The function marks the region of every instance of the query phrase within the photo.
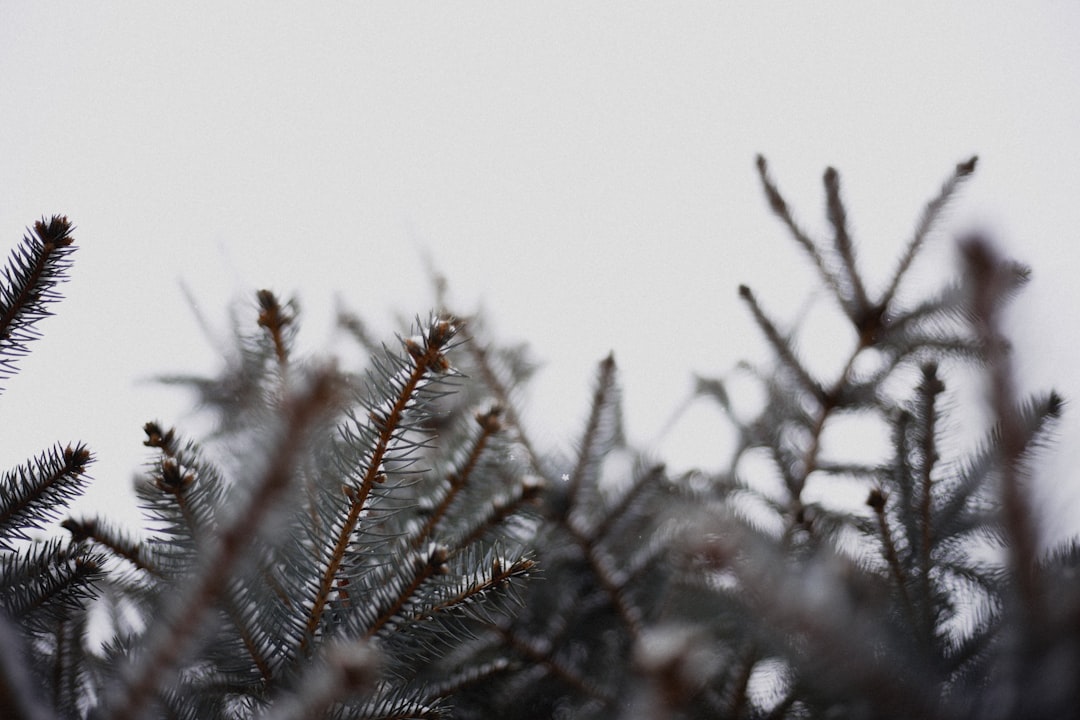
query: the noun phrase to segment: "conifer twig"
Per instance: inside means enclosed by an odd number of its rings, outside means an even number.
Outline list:
[[[776,352],[783,365],[791,371],[805,390],[809,393],[821,404],[826,403],[826,395],[824,390],[818,382],[812,378],[793,353],[790,344],[782,335],[760,306],[752,290],[747,285],[739,285],[739,295],[750,308],[755,320]]]
[[[919,572],[922,597],[922,611],[921,624],[925,638],[930,639],[933,634],[933,621],[931,615],[931,586],[933,530],[932,506],[933,484],[933,471],[939,458],[936,448],[936,426],[937,422],[936,399],[946,388],[938,377],[936,363],[927,363],[923,369],[923,379],[917,389],[921,399],[919,406],[922,416],[918,425],[921,430],[919,468],[919,521],[921,532],[918,542],[919,552]]]
[[[456,674],[450,677],[441,679],[440,683],[428,696],[429,700],[445,699],[470,687],[493,677],[507,672],[513,666],[508,658],[498,658],[492,661],[470,669],[465,672]]]
[[[616,367],[613,354],[609,354],[600,364],[598,376],[589,415],[578,454],[578,460],[569,477],[566,492],[568,513],[578,501],[578,495],[587,475],[594,471],[608,448],[598,442],[609,404],[616,391],[615,382]]]
[[[631,635],[636,638],[641,633],[641,612],[629,602],[623,585],[615,576],[609,560],[601,551],[594,536],[589,531],[580,494],[587,480],[592,490],[604,457],[610,449],[611,442],[621,440],[618,419],[609,417],[612,404],[617,400],[616,366],[613,354],[609,354],[600,364],[589,415],[574,467],[568,478],[555,520],[564,527],[583,554],[594,576]],[[611,438],[603,438],[605,423],[616,422]]]
[[[821,439],[828,421],[839,407],[846,390],[850,385],[856,362],[860,354],[874,340],[870,335],[860,335],[859,342],[849,356],[838,377],[828,391],[819,388],[819,394],[815,395],[819,402],[818,414],[810,431],[809,441],[802,458],[799,475],[795,480],[794,512],[792,518],[797,524],[803,524],[802,512],[804,508],[801,497],[809,475],[818,468],[818,460],[821,449]]]
[[[197,493],[197,489],[207,489],[211,479],[188,454],[178,443],[174,429],[164,430],[155,422],[151,421],[143,426],[148,439],[142,441],[145,446],[157,449],[160,456],[152,471],[153,486],[170,499],[186,526],[186,532],[194,539],[201,539],[214,525],[213,515],[215,510],[211,503],[205,501],[205,496]]]
[[[887,498],[879,489],[875,488],[870,493],[866,503],[873,511],[877,519],[879,532],[882,542],[886,561],[898,590],[905,613],[909,619],[914,625],[915,617],[914,605],[911,600],[904,571],[900,562],[892,532],[885,509]]]
[[[133,662],[125,682],[111,699],[111,720],[134,720],[142,715],[144,709],[194,637],[206,613],[227,588],[228,581],[243,558],[246,549],[291,483],[293,467],[304,448],[308,433],[325,412],[336,402],[335,375],[327,369],[315,374],[308,391],[290,400],[285,407],[286,423],[264,473],[255,484],[247,500],[247,506],[217,535],[215,544],[209,548],[201,571],[171,606],[164,621],[150,632],[146,653]]]
[[[332,593],[335,580],[374,485],[384,478],[382,469],[383,461],[393,440],[398,434],[406,413],[422,381],[431,374],[446,372],[450,367],[444,352],[456,332],[455,325],[448,320],[439,320],[432,323],[422,344],[409,340],[405,344],[413,366],[385,415],[378,416],[373,411],[369,420],[376,434],[375,444],[371,451],[358,486],[348,488],[349,508],[338,533],[317,587],[307,619],[301,649],[310,653],[309,638],[313,638]]]
[[[364,637],[371,639],[384,627],[397,617],[404,606],[414,595],[421,586],[434,576],[446,572],[446,563],[449,557],[449,551],[445,545],[435,545],[427,555],[414,554],[412,572],[405,587],[400,590],[390,597],[390,603],[368,627]]]
[[[613,606],[632,637],[636,639],[641,633],[643,620],[640,610],[630,602],[626,595],[624,583],[617,578],[609,558],[602,554],[599,547],[576,523],[566,522],[565,526],[573,539],[579,545],[594,576],[611,601]]]
[[[0,476],[0,528],[0,550],[12,549],[14,540],[27,538],[25,528],[39,528],[57,516],[65,504],[80,494],[87,483],[86,469],[95,458],[83,444],[62,448],[58,446],[21,466]]]
[[[110,554],[125,561],[134,567],[155,576],[161,577],[161,571],[145,556],[141,544],[130,540],[107,526],[103,526],[100,520],[94,518],[87,520],[80,520],[73,518],[68,518],[61,523],[61,527],[69,531],[75,543],[90,541],[108,550]]]
[[[266,330],[271,338],[279,365],[284,368],[288,362],[288,343],[285,336],[286,329],[295,320],[281,305],[274,294],[270,290],[258,290],[257,297],[260,308],[258,319],[258,325]]]
[[[413,616],[412,620],[417,620],[427,617],[432,617],[441,612],[445,612],[465,604],[491,591],[505,586],[510,580],[525,576],[537,566],[534,560],[523,558],[508,564],[496,557],[492,562],[488,575],[452,596],[440,601],[424,612]]]
[[[336,322],[338,327],[346,331],[369,355],[374,356],[379,352],[381,346],[372,336],[362,318],[356,314],[346,309],[338,298],[336,302]]]
[[[816,245],[806,232],[797,224],[786,202],[768,172],[767,162],[762,155],[758,155],[756,161],[758,171],[767,199],[772,210],[788,228],[792,236],[811,258],[821,277],[826,284],[843,303],[844,296],[840,282],[830,268]]]
[[[65,216],[53,216],[48,222],[44,218],[35,223],[32,231],[24,237],[22,246],[14,251],[3,273],[4,282],[0,284],[0,382],[15,373],[14,360],[28,353],[27,344],[41,335],[35,324],[51,314],[46,305],[59,299],[56,284],[67,280],[67,273],[71,265],[70,257],[75,248],[71,234],[73,226]]]
[[[911,266],[915,258],[940,215],[963,181],[975,172],[978,159],[976,155],[957,165],[955,171],[943,185],[938,194],[925,207],[911,239],[902,255],[896,270],[879,303],[880,307],[888,307],[892,302],[901,282]]]
[[[840,195],[839,175],[835,169],[830,167],[824,173],[824,183],[826,190],[828,217],[834,228],[834,244],[843,266],[852,294],[852,298],[838,297],[839,302],[852,319],[863,316],[869,308],[870,303],[856,265],[854,246],[848,231],[846,210]]]

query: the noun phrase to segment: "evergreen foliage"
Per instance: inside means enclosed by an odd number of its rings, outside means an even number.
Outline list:
[[[831,241],[816,241],[801,227],[760,158],[757,164],[768,204],[809,259],[851,330],[851,351],[830,377],[810,370],[799,354],[800,327],[785,327],[747,286],[738,290],[773,351],[769,363],[733,370],[759,383],[766,400],[750,417],[733,409],[731,376],[698,379],[698,393],[725,410],[739,438],[728,466],[677,474],[625,441],[615,357],[600,362],[585,427],[566,452],[539,450],[519,418],[523,392],[535,366],[524,346],[505,347],[489,338],[482,319],[453,311],[440,292],[439,308],[388,347],[374,342],[360,318],[342,309],[338,322],[366,358],[356,370],[296,356],[297,306],[265,290],[235,323],[236,346],[217,377],[167,377],[190,390],[215,422],[211,435],[198,442],[157,421],[145,424],[147,463],[136,491],[147,524],[140,534],[98,518],[64,518],[66,537],[46,533],[86,484],[91,452],[80,444],[58,445],[0,477],[0,718],[55,718],[878,718],[1073,717],[1080,706],[1080,542],[1042,553],[1026,485],[1064,404],[1054,392],[1018,399],[999,316],[1028,274],[1003,258],[981,237],[963,240],[964,277],[931,296],[906,304],[898,292],[943,210],[975,168],[975,159],[960,164],[925,210],[891,277],[877,292],[860,273],[836,171],[823,176]],[[0,285],[0,379],[10,378],[66,276],[74,246],[66,218],[38,222],[13,256]],[[947,436],[952,382],[984,377],[993,414],[986,436],[968,448]],[[877,462],[850,462],[833,436],[852,422],[887,428],[890,448]]]

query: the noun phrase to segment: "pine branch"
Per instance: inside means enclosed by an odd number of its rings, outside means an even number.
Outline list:
[[[823,280],[837,298],[843,299],[844,295],[839,281],[828,265],[824,257],[808,234],[797,224],[786,202],[768,172],[767,162],[762,155],[758,155],[756,161],[758,171],[767,199],[772,210],[781,220],[789,230],[793,238],[809,255]]]
[[[51,673],[50,682],[53,692],[52,705],[67,717],[78,717],[82,712],[83,699],[87,696],[89,689],[88,682],[89,654],[84,642],[89,626],[88,613],[80,613],[71,618],[63,620],[57,624],[55,635],[55,646],[50,669]]]
[[[900,332],[901,325],[887,313],[895,287],[891,287],[882,302],[871,306],[856,266],[853,245],[847,229],[847,215],[840,196],[839,177],[833,168],[828,169],[824,176],[828,215],[835,232],[835,249],[847,279],[841,279],[830,270],[824,257],[814,244],[794,222],[786,203],[768,175],[765,161],[759,157],[758,162],[767,198],[774,211],[785,223],[798,243],[811,255],[825,283],[834,293],[844,311],[854,323],[859,342],[831,387],[827,390],[811,377],[794,354],[790,340],[782,336],[760,307],[750,288],[740,287],[740,295],[745,300],[783,367],[791,373],[801,390],[817,400],[818,412],[808,428],[808,438],[798,459],[789,458],[781,437],[772,438],[768,443],[791,494],[791,530],[798,526],[809,528],[803,521],[805,511],[801,497],[808,475],[823,467],[819,459],[821,436],[829,419],[839,409],[860,407],[877,411],[880,402],[873,390],[905,359],[936,350],[952,349],[959,353],[970,352],[970,341],[943,339],[938,335],[915,336]],[[917,233],[917,241],[910,246],[894,285],[910,263],[944,204],[960,179],[973,171],[974,161],[958,167],[956,174],[926,211]],[[882,349],[887,359],[884,369],[871,381],[860,386],[853,378],[855,363],[862,351],[872,347]],[[788,419],[777,416],[775,425],[778,429]]]
[[[565,492],[568,514],[578,505],[580,492],[587,484],[591,490],[596,481],[603,459],[621,437],[616,380],[616,368],[613,354],[609,354],[600,364],[589,416],[579,448],[577,461],[569,476]]]
[[[528,558],[522,558],[509,562],[496,554],[491,560],[486,570],[469,558],[458,564],[463,567],[465,576],[470,576],[466,582],[458,584],[451,593],[422,612],[412,616],[410,620],[417,621],[435,617],[441,613],[461,610],[468,607],[477,607],[481,599],[488,597],[493,593],[505,590],[513,580],[527,577],[536,568],[536,562]],[[489,618],[484,619],[490,622]]]
[[[92,542],[107,551],[111,556],[126,562],[136,569],[160,578],[161,572],[149,556],[142,544],[132,540],[128,535],[97,518],[85,520],[69,518],[60,523],[62,527],[70,532],[74,543]]]
[[[889,283],[878,304],[883,308],[891,305],[901,282],[906,275],[918,253],[922,249],[927,237],[937,222],[941,214],[964,180],[974,173],[978,158],[974,156],[968,160],[957,165],[953,174],[943,185],[937,196],[930,201],[924,209],[913,236],[909,242]]]
[[[584,555],[593,576],[606,594],[631,636],[635,638],[642,632],[644,619],[639,608],[632,603],[626,591],[625,577],[614,568],[613,559],[586,535],[584,530],[576,527],[569,522],[566,527],[574,541],[578,544]]]
[[[852,297],[843,296],[837,298],[841,305],[853,320],[863,316],[870,310],[870,303],[856,265],[854,247],[847,228],[847,214],[840,195],[839,173],[833,168],[827,168],[824,177],[824,183],[826,190],[828,219],[835,229],[834,246],[843,266]]]
[[[376,635],[392,621],[401,617],[401,611],[423,585],[434,576],[448,572],[446,568],[449,552],[445,546],[436,545],[426,554],[414,553],[411,564],[412,571],[406,579],[406,584],[391,594],[386,594],[386,606],[379,610],[379,615],[369,626],[366,633],[366,639]]]
[[[102,577],[103,557],[66,546],[56,538],[32,545],[18,554],[0,554],[0,587],[3,591],[0,603],[13,618],[18,619],[27,627],[36,628],[35,633],[51,632],[51,623],[62,620],[83,609],[86,602],[96,595],[94,583]]]
[[[43,219],[35,223],[34,228],[24,237],[22,246],[13,251],[7,267],[3,271],[3,282],[0,286],[0,382],[14,374],[16,360],[28,353],[28,343],[41,336],[36,324],[51,314],[47,306],[61,298],[55,286],[67,280],[74,246],[71,234],[74,228],[65,216],[54,216],[48,221]]]
[[[629,600],[623,580],[615,570],[613,559],[600,547],[591,531],[590,501],[596,497],[600,471],[605,457],[621,440],[621,414],[618,404],[618,392],[614,356],[609,354],[600,364],[589,415],[582,438],[579,442],[578,458],[565,486],[555,500],[554,518],[566,531],[583,554],[592,575],[609,599],[631,636],[636,637],[642,629],[641,611]]]
[[[933,532],[933,521],[931,513],[933,493],[933,472],[938,460],[936,430],[937,419],[936,398],[946,389],[938,377],[936,363],[928,363],[923,369],[923,380],[916,389],[920,414],[916,424],[919,429],[919,495],[918,522],[921,532],[917,539],[911,538],[919,550],[918,564],[919,568],[923,614],[920,624],[925,638],[932,638],[933,624],[930,616],[932,592],[931,587]]]
[[[273,424],[279,416],[285,390],[285,379],[274,343],[273,335],[264,328],[258,333],[246,332],[247,315],[234,309],[230,314],[233,336],[236,341],[236,348],[225,357],[226,368],[216,379],[182,374],[158,375],[157,380],[165,384],[183,386],[196,394],[196,406],[217,415],[218,425],[211,437],[220,440],[229,440],[240,444],[254,439],[259,429]],[[279,329],[279,336],[287,352],[291,346],[295,324],[290,322]],[[295,302],[288,302],[281,312],[289,317],[295,316]],[[253,436],[240,437],[235,434],[245,432]]]
[[[261,290],[256,294],[260,308],[258,319],[258,325],[263,328],[271,338],[279,366],[283,369],[288,363],[288,357],[292,339],[288,333],[293,325],[295,317],[292,311],[281,306],[278,300],[270,290]]]
[[[15,550],[17,540],[28,539],[27,530],[31,528],[41,529],[59,515],[67,504],[82,493],[89,480],[85,473],[87,467],[93,460],[93,456],[83,444],[62,448],[58,445],[43,453],[40,457],[4,474],[0,479],[0,487],[4,491],[0,497],[0,550]]]
[[[160,524],[154,529],[168,541],[156,543],[158,568],[172,578],[182,577],[191,570],[201,548],[219,527],[218,513],[224,502],[226,483],[217,468],[203,459],[200,451],[191,441],[181,443],[173,429],[163,430],[156,422],[149,422],[143,427],[147,437],[143,445],[158,450],[159,458],[149,466],[148,476],[135,487],[144,515]]]
[[[336,402],[334,376],[324,370],[312,379],[310,389],[289,401],[279,442],[268,461],[266,470],[253,487],[244,509],[217,535],[215,544],[208,550],[202,570],[180,594],[168,610],[162,623],[156,626],[145,642],[146,652],[129,666],[123,685],[115,692],[109,703],[113,720],[134,720],[140,716],[154,694],[185,651],[214,601],[220,597],[249,544],[259,533],[263,523],[290,485],[293,467],[304,448],[308,434],[320,419]]]
[[[747,304],[750,308],[754,318],[776,353],[783,366],[789,370],[799,382],[803,390],[812,396],[821,404],[825,404],[827,397],[824,389],[817,381],[813,379],[792,351],[789,339],[783,337],[775,325],[763,311],[751,289],[742,284],[739,288],[739,295]]]
[[[999,472],[1002,428],[999,422],[992,427],[987,437],[967,456],[953,463],[949,471],[950,491],[935,514],[935,525],[940,536],[949,528],[952,535],[959,535],[968,532],[979,532],[994,529],[989,524],[994,518],[989,514],[997,511],[998,497],[987,499],[987,479]],[[1025,438],[1025,457],[1042,442],[1056,420],[1062,416],[1064,402],[1056,392],[1031,398],[1013,408]],[[1002,546],[1007,542],[1002,535]]]
[[[107,543],[126,559],[147,569],[157,580],[166,582],[189,581],[188,574],[198,567],[198,553],[205,551],[221,528],[218,512],[226,506],[224,479],[213,465],[204,461],[193,443],[181,444],[173,430],[164,431],[157,423],[149,422],[144,428],[147,435],[146,446],[159,449],[161,457],[152,468],[151,477],[138,489],[145,513],[165,524],[159,530],[164,533],[166,541],[156,537],[148,546],[133,546],[111,537],[101,537],[96,526],[91,529],[72,526],[73,532],[94,533],[97,541]],[[235,639],[263,679],[268,682],[272,677],[270,656],[277,652],[264,641],[266,633],[258,629],[259,616],[252,609],[256,600],[242,596],[244,586],[233,581],[222,591],[219,599],[223,613],[236,633]],[[261,579],[273,588],[273,579],[263,567]]]
[[[757,422],[739,424],[743,434],[735,460],[760,447],[769,451],[793,499],[789,518],[807,530],[808,543],[782,542],[778,558],[809,558],[826,551],[843,552],[842,525],[879,537],[880,557],[864,556],[857,578],[865,579],[871,589],[887,578],[891,586],[883,599],[857,594],[855,607],[878,638],[862,648],[847,645],[855,626],[824,631],[793,619],[798,640],[779,653],[793,662],[799,677],[786,704],[798,713],[831,706],[835,699],[812,697],[831,681],[816,671],[823,657],[814,644],[860,656],[890,660],[852,683],[831,698],[863,697],[867,687],[881,682],[890,664],[908,675],[890,688],[898,702],[888,713],[910,701],[902,697],[912,681],[937,689],[917,700],[925,713],[947,716],[983,690],[962,677],[978,662],[984,671],[1001,662],[994,635],[1010,631],[1001,623],[1003,598],[1021,605],[1027,623],[1007,645],[1041,663],[1046,641],[1027,637],[1046,628],[1046,578],[1037,571],[1032,512],[1022,491],[1033,453],[1041,446],[1045,426],[1060,413],[1060,399],[1053,394],[1016,404],[1007,370],[1008,349],[995,324],[1003,306],[1028,277],[1027,268],[988,256],[981,243],[968,243],[980,281],[948,289],[905,311],[894,306],[897,288],[958,185],[974,170],[974,160],[962,164],[925,211],[881,302],[870,304],[858,273],[836,173],[830,169],[825,176],[829,218],[835,232],[836,275],[826,258],[795,224],[782,198],[760,164],[770,204],[810,256],[856,326],[859,342],[834,383],[819,391],[799,364],[790,345],[760,309],[747,289],[741,291],[774,350],[781,372],[764,377],[769,399]],[[990,372],[997,426],[983,445],[954,466],[941,465],[937,435],[939,395],[945,390],[937,369],[938,359],[951,357],[986,365]],[[842,409],[883,414],[894,427],[895,460],[892,469],[846,466],[820,459],[822,435],[830,418]],[[879,481],[868,499],[873,519],[830,517],[824,508],[801,502],[807,476],[816,471],[829,475],[851,472]],[[924,377],[909,408],[898,402],[885,387],[899,369],[921,364]],[[753,513],[737,486],[717,488],[722,506],[753,524]],[[990,546],[1010,549],[1007,574],[979,559],[974,550]],[[1022,695],[1038,671],[1011,669],[1008,660],[1004,678]],[[857,377],[854,369],[861,352],[872,348],[879,353],[869,377]],[[739,555],[752,559],[748,569],[775,565],[778,557],[743,548]],[[997,515],[997,498],[987,490],[988,480],[1000,478],[1002,515]],[[703,386],[728,407],[727,388]],[[775,591],[758,587],[755,598],[769,598]],[[747,587],[760,579],[735,572]],[[963,606],[968,597],[978,597],[978,609]],[[761,543],[771,551],[769,533],[761,532]],[[818,400],[817,408],[807,409],[809,396]],[[780,613],[805,610],[790,604]],[[1014,707],[1051,705],[1023,702]],[[968,301],[968,287],[974,287],[974,300]],[[873,616],[886,621],[873,628]],[[777,610],[770,598],[764,607]]]
[[[909,582],[904,569],[900,561],[893,535],[885,509],[888,497],[877,489],[873,489],[867,500],[867,505],[871,507],[877,519],[879,533],[884,551],[886,563],[892,576],[901,600],[902,607],[907,618],[914,626],[917,616],[908,589]]]
[[[418,341],[413,339],[406,340],[404,344],[413,365],[396,388],[396,396],[381,408],[372,408],[369,415],[366,434],[375,438],[358,483],[347,488],[349,502],[347,514],[341,523],[334,541],[308,612],[305,639],[301,649],[306,653],[311,651],[306,638],[312,638],[319,626],[350,543],[374,486],[385,481],[383,464],[391,450],[391,444],[406,429],[407,411],[415,406],[417,393],[422,383],[433,376],[447,372],[451,367],[444,354],[455,334],[455,326],[448,320],[437,320],[432,322],[425,336]]]
[[[475,685],[480,685],[508,672],[514,667],[512,662],[505,658],[499,658],[493,661],[470,667],[465,671],[452,674],[440,678],[437,685],[432,688],[428,696],[431,701],[442,700],[467,692]]]

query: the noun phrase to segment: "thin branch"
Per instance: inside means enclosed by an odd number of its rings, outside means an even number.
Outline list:
[[[41,528],[47,522],[55,518],[66,504],[81,494],[88,481],[86,470],[94,458],[90,451],[82,444],[62,448],[58,446],[0,477],[0,532],[0,550],[13,548],[12,541],[26,538],[26,528]]]
[[[302,395],[291,400],[285,407],[286,424],[265,472],[255,485],[247,499],[247,506],[216,538],[217,542],[209,548],[203,570],[182,593],[165,618],[148,637],[146,653],[132,660],[125,682],[108,703],[112,708],[107,715],[114,720],[135,720],[140,717],[193,639],[213,604],[227,588],[229,580],[244,557],[246,549],[291,483],[294,466],[305,445],[308,433],[320,418],[336,401],[336,376],[327,369],[315,376],[310,388]]]
[[[812,378],[793,353],[790,344],[780,333],[776,327],[761,308],[751,289],[743,284],[739,286],[739,295],[750,308],[755,320],[776,352],[783,365],[792,372],[802,388],[823,405],[826,401],[826,395],[824,390],[818,382]]]
[[[431,373],[444,372],[450,367],[443,352],[455,333],[455,326],[447,320],[440,320],[432,324],[422,346],[411,340],[406,341],[406,348],[413,361],[413,368],[401,387],[386,416],[378,417],[373,413],[369,421],[377,433],[376,440],[358,487],[349,488],[350,507],[340,529],[319,583],[307,620],[305,636],[301,644],[301,651],[310,652],[309,638],[314,636],[333,590],[335,580],[347,553],[348,547],[367,504],[367,500],[375,484],[383,480],[382,464],[393,440],[397,435],[406,413],[422,381]]]
[[[943,185],[937,196],[930,201],[925,207],[911,239],[901,258],[893,277],[878,304],[882,307],[888,307],[892,302],[902,280],[910,268],[915,257],[921,249],[929,233],[937,221],[941,213],[964,180],[974,173],[978,158],[974,156],[968,160],[957,165],[954,172]]]
[[[587,474],[594,469],[600,458],[596,455],[605,453],[607,448],[597,447],[605,417],[609,410],[609,404],[617,390],[615,385],[616,379],[616,367],[613,354],[609,354],[601,363],[591,406],[576,464],[570,475],[567,490],[568,511],[574,506]]]
[[[771,209],[787,227],[798,244],[806,251],[813,261],[821,277],[828,287],[832,289],[835,295],[843,301],[844,295],[839,282],[834,273],[830,270],[826,261],[809,235],[798,226],[786,202],[768,172],[767,162],[763,156],[758,155],[756,162],[761,182]]]
[[[407,602],[427,580],[436,575],[445,572],[445,566],[449,556],[449,552],[445,546],[436,546],[423,560],[415,562],[413,575],[406,587],[395,594],[391,602],[368,628],[365,637],[371,638],[396,617]]]
[[[920,409],[923,415],[918,425],[922,434],[920,440],[920,495],[919,522],[921,526],[919,565],[922,597],[922,612],[921,623],[928,639],[933,636],[933,622],[931,614],[931,552],[933,540],[933,524],[931,515],[933,486],[933,471],[939,458],[936,448],[936,399],[946,388],[938,377],[936,363],[928,363],[923,369],[923,381],[916,390],[921,396]]]
[[[75,543],[90,541],[108,550],[110,554],[125,561],[136,568],[158,577],[162,576],[161,571],[146,557],[141,544],[133,541],[109,527],[104,525],[96,518],[85,520],[80,520],[69,518],[60,523],[62,527],[70,532]]]
[[[840,195],[839,175],[835,169],[830,167],[824,173],[824,183],[826,190],[828,219],[835,229],[834,245],[843,265],[852,294],[852,298],[838,297],[839,301],[852,319],[860,318],[868,311],[870,304],[856,264],[853,243],[848,231],[846,210]]]
[[[885,509],[887,498],[879,489],[873,489],[866,502],[873,511],[876,517],[885,555],[885,559],[898,590],[905,614],[913,624],[916,617],[914,607],[909,593],[907,580],[897,552],[896,546]]]
[[[257,296],[260,308],[257,324],[266,330],[272,340],[279,366],[283,368],[288,364],[289,344],[286,334],[288,328],[296,319],[279,302],[272,292],[264,289],[258,291]]]
[[[414,615],[412,619],[418,620],[436,615],[437,613],[449,611],[491,591],[505,586],[510,580],[528,575],[536,566],[535,561],[527,558],[521,558],[507,565],[501,560],[496,558],[491,562],[490,577],[485,578],[450,597],[437,603],[421,613]]]
[[[71,234],[74,228],[65,216],[54,216],[48,221],[40,220],[23,240],[23,245],[14,251],[3,273],[3,282],[0,286],[0,382],[15,373],[15,358],[27,355],[27,344],[41,335],[35,324],[51,314],[46,305],[61,299],[55,285],[66,280],[71,264],[70,254],[75,250]]]

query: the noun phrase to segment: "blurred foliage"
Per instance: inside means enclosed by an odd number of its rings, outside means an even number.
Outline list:
[[[149,455],[137,492],[147,525],[140,534],[95,517],[63,519],[66,538],[47,533],[85,483],[91,452],[81,445],[58,445],[3,476],[0,487],[0,716],[7,718],[902,718],[1073,717],[1080,706],[1080,543],[1041,552],[1028,494],[1031,471],[1064,404],[1055,393],[1017,397],[999,314],[1029,274],[978,236],[962,239],[963,273],[940,291],[906,304],[898,292],[944,209],[976,167],[975,159],[959,164],[925,209],[886,284],[875,292],[860,273],[836,170],[823,175],[831,239],[818,242],[801,227],[760,157],[758,167],[768,205],[806,255],[851,331],[847,356],[827,375],[809,370],[800,353],[802,324],[785,325],[747,286],[738,291],[772,350],[769,362],[698,380],[698,395],[726,412],[739,440],[729,466],[676,474],[625,440],[615,356],[600,361],[585,426],[565,449],[538,448],[520,419],[525,387],[536,366],[527,347],[499,344],[482,320],[451,308],[440,285],[438,308],[387,346],[375,342],[362,319],[342,308],[338,326],[357,342],[358,368],[296,356],[297,306],[264,289],[237,318],[234,348],[215,377],[170,376],[166,381],[192,390],[214,429],[199,442],[155,420],[143,428]],[[63,217],[37,223],[9,264],[0,287],[0,379],[12,375],[70,266],[71,226]],[[944,431],[957,406],[949,384],[974,375],[989,388],[988,432],[970,447]],[[888,429],[888,450],[871,462],[845,459],[843,433],[854,422]],[[766,400],[753,414],[733,412],[734,376],[754,379]]]

